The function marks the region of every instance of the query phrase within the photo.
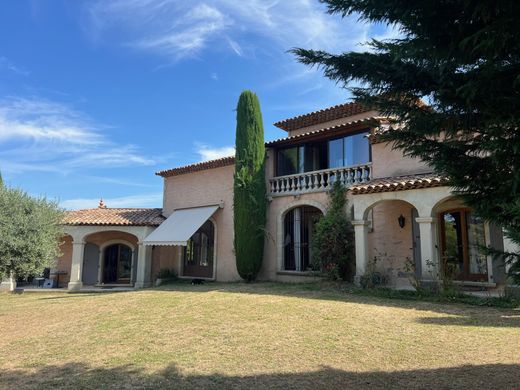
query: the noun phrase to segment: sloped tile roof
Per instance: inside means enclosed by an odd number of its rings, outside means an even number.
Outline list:
[[[448,179],[437,174],[433,173],[425,173],[427,174],[422,174],[403,176],[383,178],[374,179],[366,183],[355,185],[349,189],[354,195],[374,193],[400,191],[413,189],[437,187],[448,185]]]
[[[284,130],[289,131],[325,122],[355,115],[369,111],[369,109],[358,103],[352,102],[338,105],[316,111],[277,122],[274,125]]]
[[[166,219],[162,215],[162,209],[158,208],[95,208],[93,209],[86,209],[70,211],[66,211],[63,225],[70,225],[81,226],[94,225],[127,226],[158,226]]]
[[[328,132],[332,135],[337,132],[340,132],[354,126],[359,125],[377,123],[381,120],[386,119],[386,118],[375,116],[365,118],[356,120],[343,123],[344,124],[329,127],[321,129],[311,131],[297,135],[292,136],[278,139],[271,141],[267,142],[265,146],[272,146],[290,141],[304,139],[319,135],[323,133]]]
[[[155,173],[157,176],[166,177],[174,176],[210,169],[222,167],[234,164],[235,160],[235,156],[226,157],[208,161],[191,164],[184,166],[160,171]]]

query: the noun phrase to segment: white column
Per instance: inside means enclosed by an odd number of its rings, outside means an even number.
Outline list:
[[[13,273],[11,272],[9,277],[6,278],[1,281],[0,286],[0,291],[13,291],[16,287],[16,282]]]
[[[143,245],[142,243],[139,243],[138,248],[137,271],[135,286],[135,288],[145,288],[151,286],[151,261],[152,247]]]
[[[68,284],[68,290],[78,290],[82,288],[82,273],[84,253],[85,242],[82,241],[76,242],[73,241],[72,246],[72,259],[70,276],[70,280]]]
[[[101,248],[98,253],[98,285],[101,285],[103,281],[104,261],[104,249],[102,252]]]
[[[366,269],[368,262],[368,222],[364,220],[356,220],[351,222],[353,223],[355,234],[355,246],[356,264],[356,268],[355,283],[359,284],[361,277],[365,275]]]
[[[424,280],[433,280],[438,279],[439,265],[439,259],[436,241],[436,219],[431,217],[417,217],[415,221],[419,224],[421,253],[421,267],[422,273],[421,278]]]

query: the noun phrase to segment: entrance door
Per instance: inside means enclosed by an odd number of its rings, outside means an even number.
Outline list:
[[[488,281],[487,270],[487,256],[482,252],[481,247],[486,245],[484,225],[483,221],[474,215],[470,210],[464,209],[457,209],[445,212],[441,214],[441,238],[442,252],[444,263],[455,270],[455,275],[457,279],[463,280],[484,281]]]
[[[183,276],[187,276],[197,278],[213,278],[214,250],[214,227],[212,222],[208,220],[202,225],[196,233],[191,237],[183,251],[183,256],[184,260],[183,267]]]
[[[106,247],[104,253],[103,283],[130,283],[132,255],[132,251],[128,246],[121,244],[117,244]]]

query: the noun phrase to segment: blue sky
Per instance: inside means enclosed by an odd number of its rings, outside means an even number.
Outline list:
[[[293,47],[319,48],[334,52],[363,49],[362,43],[373,37],[382,38],[396,36],[393,29],[358,22],[356,16],[341,20],[326,14],[318,0],[249,0],[245,1],[227,0],[116,0],[68,1],[19,0],[0,2],[0,169],[7,185],[22,188],[34,195],[43,195],[56,200],[65,208],[96,207],[101,196],[109,207],[160,207],[162,203],[162,181],[154,171],[233,154],[236,103],[241,90],[250,89],[257,93],[261,103],[267,140],[284,136],[284,132],[271,125],[276,121],[346,101],[349,93],[324,78],[319,71],[299,64],[287,50]]]

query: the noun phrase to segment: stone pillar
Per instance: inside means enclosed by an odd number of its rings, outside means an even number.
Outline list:
[[[9,277],[8,277],[1,281],[0,286],[0,291],[13,291],[16,287],[16,282],[13,273],[11,272]]]
[[[70,280],[68,284],[68,290],[80,290],[82,287],[82,275],[84,252],[85,242],[81,241],[73,241],[72,259],[71,266]]]
[[[355,283],[359,285],[361,277],[365,275],[366,270],[368,262],[368,222],[364,220],[356,220],[351,222],[353,223],[355,234],[355,246],[356,264],[356,268]]]
[[[421,252],[421,279],[428,281],[437,280],[439,276],[439,262],[438,249],[436,243],[436,219],[431,217],[417,217],[415,221],[419,224]]]
[[[151,269],[152,247],[144,245],[143,243],[139,243],[138,248],[137,271],[135,286],[135,288],[145,288],[151,286]]]

